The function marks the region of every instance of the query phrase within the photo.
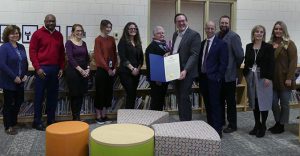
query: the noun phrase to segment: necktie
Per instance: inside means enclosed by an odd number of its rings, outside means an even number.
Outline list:
[[[203,62],[201,68],[202,73],[206,73],[206,61],[208,54],[209,44],[210,40],[207,40],[205,49]]]

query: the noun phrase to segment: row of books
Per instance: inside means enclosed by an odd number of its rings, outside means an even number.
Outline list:
[[[56,115],[71,115],[71,112],[70,101],[68,97],[64,97],[59,99],[56,111]],[[84,97],[81,111],[81,114],[93,114],[95,113],[94,102],[94,97],[90,95],[88,95]],[[19,116],[33,116],[34,112],[34,105],[33,101],[26,101],[21,105],[20,109]],[[147,95],[143,97],[137,97],[136,100],[135,105],[135,109],[150,109],[151,97]],[[112,100],[112,104],[110,108],[108,108],[108,112],[117,112],[118,109],[121,109],[125,107],[125,98],[124,96],[119,98],[114,97]],[[174,94],[170,94],[165,97],[166,103],[165,107],[164,105],[164,110],[177,110],[178,106],[176,101],[176,97]],[[192,102],[193,109],[197,109],[200,108],[199,95],[198,93],[194,93],[190,95],[190,98]],[[45,114],[45,111],[46,107],[44,103],[42,110],[43,114]],[[2,117],[2,108],[3,104],[0,104],[1,115]]]

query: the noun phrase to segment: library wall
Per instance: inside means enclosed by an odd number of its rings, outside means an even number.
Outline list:
[[[266,27],[267,31],[266,36],[267,42],[270,38],[271,32],[273,26],[276,21],[280,20],[284,21],[287,25],[289,33],[291,38],[296,44],[299,50],[300,44],[300,23],[299,16],[300,12],[299,7],[300,9],[300,4],[298,0],[243,0],[241,1],[237,1],[237,33],[241,36],[244,49],[246,44],[250,42],[250,37],[251,29],[256,25],[260,24]],[[300,53],[298,53],[298,65],[300,62],[299,58]]]
[[[71,26],[76,23],[82,24],[86,32],[86,38],[84,39],[87,43],[89,50],[93,50],[95,37],[99,35],[99,27],[101,19],[107,19],[111,21],[113,25],[112,35],[114,33],[118,33],[118,36],[121,37],[123,29],[126,23],[130,21],[136,22],[140,30],[141,36],[143,43],[143,47],[146,47],[148,23],[148,0],[73,0],[52,0],[48,1],[42,0],[0,0],[0,24],[17,24],[20,28],[24,25],[37,25],[40,27],[44,25],[43,23],[45,15],[51,13],[55,15],[57,19],[57,25],[61,26],[61,31],[64,37],[66,36],[66,26]],[[24,44],[28,52],[29,44]]]

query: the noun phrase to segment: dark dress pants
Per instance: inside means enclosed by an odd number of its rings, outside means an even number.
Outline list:
[[[126,101],[125,108],[128,109],[134,109],[136,96],[137,89],[139,81],[139,79],[140,75],[136,76],[134,76],[130,73],[124,72],[119,73],[120,81],[126,92]]]
[[[223,125],[225,125],[225,105],[227,105],[227,117],[228,123],[229,121],[228,127],[235,129],[237,129],[237,119],[236,102],[236,82],[234,81],[230,82],[224,82],[222,83],[221,92],[221,103],[223,107],[222,107]]]
[[[219,134],[222,133],[222,127],[223,123],[222,114],[222,106],[220,102],[221,91],[221,87],[222,83],[217,81],[211,80],[207,78],[206,74],[200,74],[199,79],[199,85],[201,94],[202,94],[206,110],[207,120],[208,124],[212,126]]]
[[[55,120],[55,111],[57,106],[58,96],[58,90],[59,84],[58,75],[59,67],[55,65],[51,65],[47,66],[41,66],[41,68],[45,71],[46,75],[44,79],[41,79],[36,73],[35,78],[35,87],[34,116],[34,120],[33,124],[37,125],[42,123],[41,119],[42,115],[42,110],[44,98],[44,96],[45,90],[47,95],[46,100],[46,104],[47,124],[51,124],[56,121]]]
[[[191,121],[192,119],[192,105],[189,96],[192,90],[192,86],[194,78],[190,76],[187,74],[184,80],[177,80],[173,83],[175,83],[175,88],[176,100],[178,105],[178,109],[179,117],[180,121]]]
[[[3,121],[5,129],[5,130],[16,125],[17,123],[17,118],[20,108],[20,107],[24,100],[24,89],[22,85],[15,90],[10,90],[4,89],[3,92],[4,96],[3,115]]]
[[[168,83],[162,83],[159,85],[154,81],[150,81],[150,85],[151,89],[150,91],[151,99],[150,109],[153,110],[162,111],[163,109],[164,104],[165,106],[165,96],[167,91]]]

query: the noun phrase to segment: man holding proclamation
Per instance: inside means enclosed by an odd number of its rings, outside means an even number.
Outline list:
[[[198,61],[200,49],[201,39],[200,34],[193,30],[188,27],[188,20],[185,14],[179,13],[175,15],[174,22],[178,30],[173,34],[173,46],[172,54],[179,54],[181,71],[180,74],[180,78],[174,82],[175,88],[176,99],[178,106],[179,117],[181,121],[190,121],[192,118],[192,107],[189,95],[191,92],[193,80],[198,76]]]
[[[199,61],[199,85],[200,91],[203,97],[206,110],[207,120],[208,124],[212,126],[218,133],[222,138],[222,127],[223,123],[222,114],[222,106],[220,100],[222,80],[224,79],[226,68],[228,64],[228,53],[227,44],[220,39],[215,36],[216,26],[214,22],[210,21],[205,24],[205,32],[207,36],[206,40],[202,41],[201,46]]]

